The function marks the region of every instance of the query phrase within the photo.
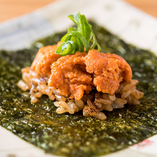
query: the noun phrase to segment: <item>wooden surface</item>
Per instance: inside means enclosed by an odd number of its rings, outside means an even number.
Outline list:
[[[44,6],[50,3],[56,1],[54,0],[0,0],[0,22],[2,22],[18,16],[28,13],[34,10]],[[157,18],[157,0],[124,0],[136,7],[153,16]]]

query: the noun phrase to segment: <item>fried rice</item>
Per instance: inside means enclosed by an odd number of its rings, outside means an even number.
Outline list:
[[[59,90],[54,90],[52,87],[48,86],[48,81],[49,77],[46,76],[38,73],[34,71],[29,67],[27,67],[22,69],[22,78],[23,80],[18,81],[18,87],[19,87],[24,91],[30,90],[30,93],[31,103],[35,103],[39,101],[39,99],[42,95],[46,95],[48,96],[50,100],[54,101],[54,104],[57,108],[56,113],[60,114],[68,112],[69,114],[73,114],[81,110],[83,111],[83,116],[92,116],[97,118],[101,120],[103,120],[107,118],[104,112],[103,113],[104,110],[109,111],[113,111],[113,109],[123,108],[125,104],[133,105],[137,105],[140,104],[139,98],[140,99],[143,97],[144,93],[136,89],[136,85],[138,84],[138,80],[132,80],[128,82],[122,81],[124,82],[121,82],[119,87],[117,91],[113,94],[104,93],[93,90],[89,93],[84,95],[81,100],[75,100],[74,98],[70,98],[66,96],[61,94]]]

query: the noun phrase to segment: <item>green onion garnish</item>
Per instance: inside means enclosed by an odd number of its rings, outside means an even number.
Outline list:
[[[92,29],[92,27],[88,22],[85,16],[80,14],[80,11],[79,13],[75,15],[71,15],[67,16],[77,25],[77,28],[70,27],[68,30],[67,34],[64,35],[61,40],[62,43],[58,47],[56,51],[56,54],[58,54],[62,56],[66,55],[73,54],[77,51],[82,52],[87,52],[91,49],[93,49],[97,46],[99,52],[101,49],[101,48],[99,44],[98,44],[94,33]]]

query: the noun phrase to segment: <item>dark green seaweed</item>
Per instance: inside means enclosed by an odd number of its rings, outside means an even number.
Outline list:
[[[56,108],[47,96],[42,96],[39,103],[31,104],[30,101],[29,92],[25,92],[17,87],[17,83],[21,78],[21,67],[30,66],[38,49],[37,45],[44,44],[42,45],[56,44],[65,33],[65,32],[53,34],[53,35],[44,39],[40,40],[33,44],[31,48],[12,52],[0,51],[0,125],[9,130],[21,138],[45,150],[44,152],[71,157],[90,157],[107,154],[122,149],[139,142],[153,135],[157,134],[157,57],[152,53],[146,50],[143,50],[126,43],[105,29],[92,22],[94,34],[95,33],[104,53],[108,52],[117,54],[125,58],[132,68],[133,72],[133,78],[139,80],[137,88],[145,93],[145,94],[141,101],[141,105],[125,105],[125,108],[115,110],[111,112],[104,111],[108,118],[106,120],[102,121],[92,117],[83,117],[81,111],[73,115],[65,114],[60,115],[55,112]]]

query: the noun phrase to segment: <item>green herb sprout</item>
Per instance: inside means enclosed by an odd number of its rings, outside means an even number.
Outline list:
[[[71,15],[67,16],[77,25],[77,28],[69,27],[67,34],[64,35],[61,40],[62,43],[58,47],[56,51],[56,54],[58,54],[62,56],[69,55],[69,54],[73,54],[77,51],[82,52],[87,52],[91,49],[93,49],[97,46],[99,52],[101,49],[101,48],[99,44],[98,44],[94,33],[92,29],[92,27],[88,22],[85,16],[80,14],[80,11],[79,13],[75,15]]]

